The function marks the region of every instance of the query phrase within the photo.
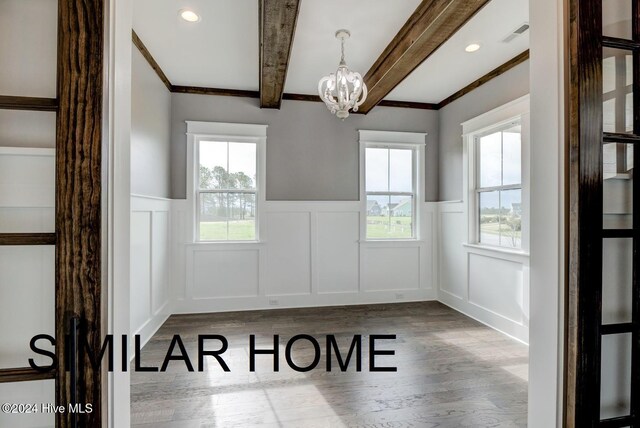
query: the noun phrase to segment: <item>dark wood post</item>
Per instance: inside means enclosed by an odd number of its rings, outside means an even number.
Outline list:
[[[104,0],[58,0],[58,58],[57,77],[58,107],[56,141],[56,328],[58,369],[56,379],[56,403],[67,406],[75,392],[78,403],[93,405],[93,412],[77,415],[77,427],[100,427],[102,418],[100,367],[95,367],[81,345],[78,357],[77,385],[72,385],[70,374],[65,368],[69,356],[63,342],[69,333],[70,319],[77,315],[80,326],[79,338],[95,356],[101,345],[101,187],[103,90]],[[57,427],[74,427],[74,415],[68,412],[57,414]]]

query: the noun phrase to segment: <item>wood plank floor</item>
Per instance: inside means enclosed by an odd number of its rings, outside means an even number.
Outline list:
[[[197,370],[197,334],[221,334],[229,340],[229,348],[223,355],[232,372],[225,373],[212,358],[207,358],[207,371],[189,373],[181,361],[172,362],[165,373],[131,372],[131,398],[132,426],[162,428],[225,427],[381,427],[525,427],[527,419],[527,384],[528,348],[521,344],[437,302],[260,311],[171,316],[141,352],[142,365],[161,365],[173,334],[180,334]],[[363,372],[356,372],[352,363],[347,372],[325,372],[325,334],[335,334],[342,349],[346,351],[353,334],[397,334],[396,341],[381,342],[380,349],[395,349],[397,355],[379,357],[380,365],[397,365],[398,372],[368,372],[368,341],[363,340]],[[284,356],[286,341],[292,336],[305,333],[316,337],[322,345],[322,359],[317,368],[304,374],[287,367]],[[274,373],[272,356],[256,356],[256,373],[249,372],[249,334],[256,334],[258,349],[273,344],[273,334],[280,334],[280,372]],[[293,350],[294,361],[301,367],[312,360],[312,347],[302,341]]]

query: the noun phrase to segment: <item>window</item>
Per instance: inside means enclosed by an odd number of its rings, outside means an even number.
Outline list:
[[[193,231],[195,241],[205,242],[236,241],[257,241],[259,236],[259,215],[260,204],[264,197],[263,169],[264,157],[263,146],[266,140],[266,126],[207,122],[197,122],[187,121],[190,163],[190,175],[194,180],[189,184],[190,206],[194,208],[193,219]]]
[[[521,126],[520,121],[474,136],[476,160],[476,169],[475,184],[478,230],[478,242],[482,244],[522,249],[522,159]]]
[[[256,143],[200,140],[198,149],[199,157],[198,204],[199,210],[198,235],[200,241],[227,240],[255,240],[257,234],[255,229],[257,169],[256,148]]]
[[[418,219],[421,184],[423,177],[423,150],[426,133],[419,133],[377,131],[360,130],[361,152],[361,196],[363,228],[361,233],[369,240],[416,239],[418,235]]]
[[[414,150],[409,148],[367,147],[365,157],[366,179],[367,223],[366,232],[367,239],[406,239],[414,237],[415,198],[414,175]]]

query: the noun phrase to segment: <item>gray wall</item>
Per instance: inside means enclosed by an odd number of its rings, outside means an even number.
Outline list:
[[[131,153],[131,192],[135,194],[167,198],[171,197],[170,154],[171,124],[171,94],[140,53],[137,48],[133,47],[132,52],[132,98]]]
[[[267,133],[266,199],[271,200],[359,200],[359,154],[358,129],[428,132],[426,155],[426,200],[437,200],[438,196],[438,113],[434,111],[410,109],[378,107],[367,115],[351,115],[343,122],[331,115],[323,103],[299,101],[283,101],[281,110],[260,109],[256,99],[186,94],[173,94],[172,111],[172,139],[171,152],[172,198],[186,198],[186,120],[252,123],[269,125]]]
[[[463,199],[462,194],[462,129],[461,123],[500,106],[529,93],[529,61],[526,61],[457,100],[440,110],[439,124],[440,134],[439,161],[439,197],[442,201]]]

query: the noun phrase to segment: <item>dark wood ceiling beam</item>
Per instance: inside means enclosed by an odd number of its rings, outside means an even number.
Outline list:
[[[461,27],[485,5],[490,0],[423,0],[412,15],[365,75],[364,79],[368,89],[368,98],[360,108],[364,113],[368,112],[387,96],[390,92],[455,33]]]
[[[172,85],[172,92],[177,93],[193,94],[208,95],[229,96],[238,97],[259,98],[260,95],[258,91],[244,90],[232,89],[216,88],[200,87],[190,86]]]
[[[390,100],[382,100],[377,103],[378,106],[431,110],[438,110],[450,103],[511,69],[529,58],[528,50],[483,76],[439,103],[430,103]],[[255,98],[261,98],[259,91],[177,85],[171,83],[135,32],[132,32],[132,38],[135,45],[143,55],[149,64],[156,72],[158,76],[165,84],[170,91],[176,93]],[[318,95],[312,94],[283,93],[280,100],[290,100],[316,102],[322,102]],[[41,104],[45,107],[55,110],[57,106],[57,100],[33,99],[37,100],[44,100]],[[0,96],[0,108],[2,108],[4,99],[7,99],[7,104],[16,105],[10,98],[25,98],[23,97],[6,97]],[[25,104],[31,104],[28,99]],[[362,109],[357,113],[363,113]]]
[[[438,104],[430,103],[417,102],[407,101],[383,100],[378,103],[378,106],[385,107],[410,108],[410,109],[439,110]]]
[[[518,65],[529,59],[529,50],[527,50],[493,70],[478,79],[455,93],[438,103],[438,109],[442,108],[447,105],[467,94],[495,78],[503,74]]]
[[[160,79],[165,85],[170,92],[173,90],[173,86],[159,65],[144,44],[132,28],[132,40],[134,44],[152,68],[156,73]]]
[[[406,101],[383,100],[377,105],[385,107],[412,108],[410,109],[438,110],[438,104],[418,102]],[[323,102],[318,95],[313,95],[289,93],[283,93],[283,100],[307,101],[312,102]],[[361,113],[359,110],[357,113]]]
[[[260,104],[261,108],[280,108],[282,100],[291,51],[293,43],[300,4],[300,0],[260,0],[259,4],[260,16],[259,22],[260,44],[260,69],[259,74]]]

